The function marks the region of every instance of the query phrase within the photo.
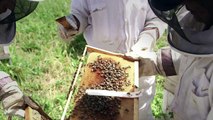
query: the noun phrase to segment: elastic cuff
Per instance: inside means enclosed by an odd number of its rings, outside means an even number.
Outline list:
[[[162,49],[161,56],[163,69],[164,69],[166,76],[170,76],[177,75],[176,71],[175,70],[173,62],[171,53],[171,49]]]
[[[65,16],[67,21],[70,25],[72,27],[76,30],[78,30],[79,29],[77,24],[76,17],[72,15],[68,15],[70,16]]]

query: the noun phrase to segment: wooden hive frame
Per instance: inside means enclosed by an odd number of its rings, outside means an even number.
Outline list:
[[[133,60],[129,59],[127,60],[125,56],[122,54],[111,52],[104,50],[100,49],[87,45],[84,50],[83,55],[80,62],[74,78],[72,84],[70,88],[70,91],[68,99],[64,109],[64,111],[62,115],[61,120],[64,120],[65,118],[68,107],[71,100],[74,95],[73,94],[73,90],[75,89],[80,72],[82,69],[83,64],[83,60],[84,60],[87,53],[91,54],[92,53],[98,53],[103,54],[108,56],[117,57],[124,59],[133,63],[134,67],[133,74],[134,72],[134,81],[133,85],[135,86],[137,86],[132,89],[134,91],[128,91],[130,92],[134,92],[138,91],[139,82],[138,67],[138,61]],[[134,120],[138,120],[139,112],[138,102],[139,98],[133,98],[135,99],[129,98],[125,100],[128,101],[132,101],[133,103],[133,109],[132,114],[133,114],[131,119]],[[77,119],[71,119],[74,120],[79,120]],[[123,115],[125,116],[124,113]],[[128,116],[127,118],[129,119]],[[123,118],[121,119],[123,120]]]

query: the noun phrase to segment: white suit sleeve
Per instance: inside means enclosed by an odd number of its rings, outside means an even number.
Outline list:
[[[13,81],[11,80],[9,74],[6,73],[2,71],[0,71],[0,91],[2,88],[3,87],[7,84]],[[0,94],[2,94],[1,91]]]
[[[85,32],[84,31],[85,29],[88,25],[88,20],[89,12],[88,8],[87,1],[83,0],[72,0],[71,7],[71,15],[73,15],[78,19],[79,23],[79,33]]]
[[[161,37],[165,30],[167,26],[165,23],[164,23],[157,17],[155,15],[151,9],[149,5],[147,5],[147,13],[146,17],[145,26],[138,39],[138,41],[132,48],[133,51],[139,50],[148,51],[152,51],[156,41],[159,37]]]
[[[2,71],[0,71],[0,80],[6,77],[8,77],[10,76],[6,73]]]
[[[25,110],[21,109],[24,103],[23,96],[23,94],[19,88],[17,83],[10,78],[9,74],[6,73],[2,71],[0,71],[0,98],[2,102],[2,104],[4,111],[5,114],[11,116],[11,115],[15,115],[19,116],[24,117]]]
[[[210,105],[209,110],[210,108],[208,115],[207,114],[207,119],[205,120],[212,120],[213,116],[213,79],[212,75],[210,79],[209,92],[209,97]]]

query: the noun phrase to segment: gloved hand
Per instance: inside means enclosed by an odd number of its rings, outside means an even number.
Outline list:
[[[78,28],[76,20],[73,15],[69,15],[71,16],[65,16],[60,18],[56,20],[58,23],[58,27],[59,33],[61,37],[65,42],[69,42],[72,41],[71,37],[72,37],[78,33]]]
[[[9,115],[10,116],[14,115],[22,117],[24,117],[25,110],[24,112],[23,108],[24,102],[23,98],[23,94],[19,88],[18,89],[18,84],[14,81],[11,80],[10,77],[4,77],[6,78],[2,78],[0,82],[6,82],[2,80],[4,79],[8,79],[8,81],[13,81],[8,83],[7,84],[2,87],[1,86],[0,93],[0,97],[2,101],[3,107],[5,114]]]
[[[155,75],[159,72],[157,72],[156,59],[157,57],[155,52],[147,52],[139,51],[141,52],[137,51],[138,52],[130,51],[132,52],[128,52],[125,54],[125,58],[126,56],[127,58],[132,59],[139,60],[139,77],[140,75],[147,76]]]
[[[131,48],[132,51],[137,52],[143,51],[144,52],[151,52],[153,50],[155,42],[155,40],[151,35],[147,34],[143,34],[141,35],[140,36],[140,37],[136,43],[137,44],[134,44]]]

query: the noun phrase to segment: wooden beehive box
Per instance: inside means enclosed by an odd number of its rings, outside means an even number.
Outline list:
[[[120,89],[120,91],[125,92],[133,92],[137,91],[138,85],[138,62],[133,60],[129,60],[125,59],[124,55],[110,52],[92,47],[90,46],[86,46],[87,55],[87,59],[84,64],[84,66],[81,70],[80,84],[78,88],[78,92],[74,95],[73,100],[74,108],[69,118],[71,120],[85,120],[83,119],[92,120],[109,120],[107,119],[114,120],[138,120],[138,98],[118,98],[119,100],[119,113],[117,114],[113,117],[107,117],[111,115],[109,114],[100,114],[100,112],[94,113],[94,111],[91,118],[91,113],[88,117],[88,111],[93,111],[91,110],[84,111],[81,104],[86,104],[78,101],[82,101],[83,97],[84,95],[85,97],[85,90],[90,88],[94,88],[94,86],[100,86],[100,84],[104,82],[105,78],[104,77],[99,74],[101,74],[100,70],[96,70],[94,71],[91,67],[91,63],[93,63],[99,59],[103,61],[110,61],[113,63],[119,64],[119,69],[121,68],[125,68],[126,77],[120,81],[125,80],[123,83],[122,89]],[[104,98],[100,100],[105,100],[105,98]],[[124,83],[128,83],[129,84],[124,84]]]

